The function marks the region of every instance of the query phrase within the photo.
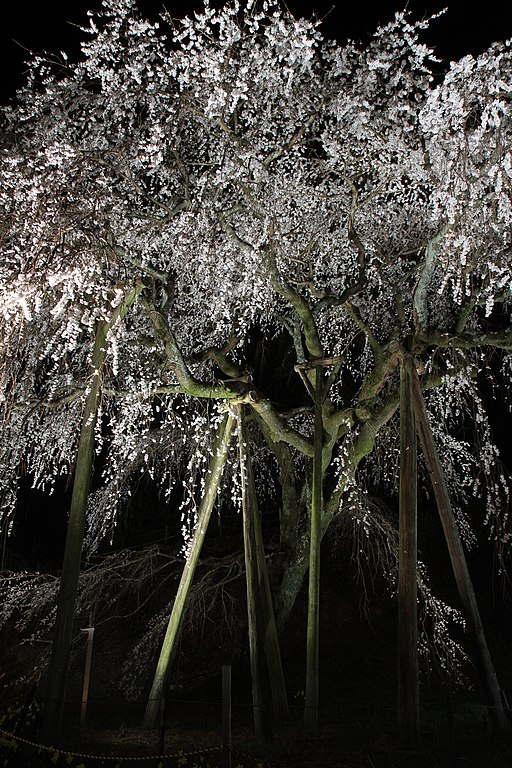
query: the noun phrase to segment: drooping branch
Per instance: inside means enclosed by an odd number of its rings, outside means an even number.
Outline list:
[[[222,372],[227,376],[240,381],[245,377],[247,382],[250,374],[250,370],[237,364],[228,357],[229,352],[235,348],[242,338],[235,334],[222,348],[211,346],[203,350],[190,358],[191,362],[202,362],[209,359],[213,361]]]
[[[289,425],[285,419],[281,417],[270,401],[260,396],[255,389],[246,395],[240,398],[240,402],[244,402],[250,405],[253,410],[258,414],[265,423],[268,429],[270,437],[274,442],[283,441],[300,451],[303,455],[312,457],[313,453],[313,446],[311,441]]]
[[[361,388],[357,399],[359,408],[371,408],[375,400],[378,399],[383,388],[396,369],[398,364],[400,353],[400,346],[399,342],[391,342],[388,346],[378,347],[378,352],[375,358],[373,370],[367,376]]]
[[[37,408],[45,408],[51,410],[56,410],[63,406],[83,397],[85,391],[85,387],[69,386],[57,391],[52,399],[32,399],[16,403],[12,405],[13,410],[33,410]]]
[[[157,336],[162,342],[167,358],[166,367],[174,373],[183,391],[187,394],[197,397],[213,399],[230,399],[240,397],[240,392],[230,390],[229,385],[205,383],[196,378],[191,372],[180,349],[174,334],[163,314],[157,310],[153,304],[146,300],[144,304]]]
[[[267,266],[272,288],[291,305],[301,322],[306,346],[310,356],[314,358],[323,358],[323,350],[315,320],[313,311],[304,297],[294,290],[279,271],[276,263],[274,222],[271,222],[269,229],[269,240],[268,249],[266,253],[267,259]]]
[[[481,331],[457,333],[454,334],[440,331],[430,330],[426,332],[418,334],[414,341],[427,346],[436,346],[440,348],[465,349],[475,349],[481,347],[493,347],[506,350],[512,349],[512,327],[508,326],[498,331]]]
[[[304,137],[309,129],[314,123],[318,116],[318,112],[314,111],[304,122],[290,139],[282,146],[268,154],[263,163],[266,168],[275,160],[281,157],[288,152],[300,142]]]

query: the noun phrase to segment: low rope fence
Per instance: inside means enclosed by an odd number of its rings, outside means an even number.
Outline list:
[[[200,747],[190,751],[180,750],[174,754],[158,755],[142,755],[136,756],[97,754],[70,750],[35,742],[0,728],[0,749],[8,749],[15,755],[20,745],[34,751],[39,756],[46,754],[52,764],[57,765],[62,759],[69,767],[80,761],[74,768],[86,768],[82,761],[112,763],[114,768],[122,768],[122,764],[139,762],[145,764],[152,763],[158,768],[169,768],[173,762],[179,768],[183,767],[188,765],[188,759],[193,757],[216,754],[223,756],[229,755],[249,761],[256,768],[271,768],[268,763],[264,762],[245,752],[225,746]],[[204,767],[204,760],[200,760],[200,764]]]
[[[92,726],[88,733],[83,733],[84,718],[80,718],[80,730],[77,737],[78,722],[67,735],[62,747],[37,742],[40,708],[32,690],[22,707],[0,718],[0,768],[121,768],[134,763],[153,768],[271,768],[267,762],[237,748],[247,746],[252,750],[254,742],[247,731],[253,732],[253,719],[248,714],[253,709],[253,703],[232,702],[230,665],[223,665],[222,699],[200,700],[167,694],[168,716],[173,712],[177,715],[173,726],[173,717],[166,717],[166,709],[164,705],[160,725],[150,730],[153,736],[143,737],[141,729],[127,726],[122,722],[116,739],[118,724],[106,727],[102,717],[94,717],[96,723],[101,722],[100,727]],[[325,704],[320,708],[327,726],[319,742],[307,747],[314,750],[308,757],[319,757],[320,762],[309,762],[308,765],[327,765],[321,760],[321,742],[332,740],[328,723],[337,722],[336,737],[339,743],[339,723],[343,721],[343,753],[348,762],[354,749],[359,754],[361,747],[368,752],[368,759],[371,766],[372,754],[377,760],[380,754],[399,753],[392,735],[397,706],[386,702],[357,702],[349,698]],[[422,702],[428,725],[423,729],[424,745],[447,754],[451,764],[457,764],[463,725],[480,723],[480,730],[487,731],[490,708],[476,703],[462,702],[459,707],[454,706],[451,693],[439,698],[439,693],[430,702],[426,696]],[[290,718],[285,722],[280,721],[276,734],[278,743],[283,736],[288,751],[291,743],[298,739],[298,750],[306,745],[300,743],[302,717],[304,708],[303,691],[297,691],[295,704],[290,704]],[[274,766],[293,765],[281,745],[270,751],[261,749],[268,754]],[[221,720],[223,738],[204,728],[205,724]],[[215,709],[215,718],[197,715],[202,708]],[[237,732],[235,747],[232,740],[232,712],[238,716],[234,718]],[[189,707],[195,710],[191,719],[184,711]],[[72,702],[78,713],[78,700]],[[361,764],[350,762],[343,763],[348,766]],[[152,741],[157,731],[159,740]],[[220,742],[213,746],[207,742]],[[270,701],[264,706],[273,707]],[[352,717],[347,720],[347,711]]]

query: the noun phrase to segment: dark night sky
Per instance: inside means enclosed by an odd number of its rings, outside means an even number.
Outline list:
[[[62,49],[71,54],[77,52],[83,35],[75,25],[87,25],[86,10],[100,7],[100,0],[74,0],[63,9],[63,3],[47,0],[47,2],[10,4],[8,17],[4,17],[0,32],[0,51],[2,77],[0,83],[0,98],[5,103],[22,81],[23,64],[29,50],[57,52]],[[410,0],[407,6],[414,16],[420,18],[448,6],[448,11],[442,19],[436,21],[426,37],[428,43],[435,46],[439,56],[444,59],[457,59],[468,53],[476,54],[494,41],[512,37],[512,4],[503,0],[487,0],[479,5],[459,0]],[[315,13],[324,20],[322,29],[325,35],[344,41],[348,38],[363,39],[374,30],[378,23],[388,21],[396,10],[402,10],[405,0],[379,2],[371,6],[364,2],[348,3],[344,0],[338,0],[337,7],[330,11],[333,6],[332,0],[288,0],[288,6],[295,14],[310,17]],[[168,6],[176,16],[183,16],[188,10],[201,7],[201,0],[186,0],[180,3],[170,2]],[[140,7],[152,18],[156,18],[162,6],[162,0],[140,0]]]

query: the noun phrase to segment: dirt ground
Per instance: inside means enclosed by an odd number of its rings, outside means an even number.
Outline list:
[[[416,749],[407,751],[397,748],[393,713],[368,712],[354,706],[350,711],[343,710],[324,712],[319,734],[305,737],[298,719],[275,731],[273,739],[258,742],[254,739],[248,711],[234,717],[231,764],[221,746],[220,715],[215,704],[179,701],[170,702],[162,756],[161,732],[143,730],[140,726],[141,712],[123,708],[102,712],[97,707],[84,730],[68,724],[59,749],[36,750],[37,732],[24,731],[26,741],[21,738],[15,751],[11,741],[3,736],[0,742],[4,768],[36,768],[55,765],[94,768],[130,765],[196,768],[238,767],[287,768],[450,768],[469,766],[481,768],[509,768],[512,763],[512,741],[491,736],[479,708],[461,700],[454,701],[451,713],[438,702],[424,705],[421,742]]]
[[[254,734],[246,628],[240,620],[236,654],[232,658],[232,753],[222,750],[221,665],[224,661],[213,629],[202,627],[196,636],[182,641],[176,676],[168,696],[164,732],[143,730],[144,696],[132,703],[122,696],[119,685],[123,661],[128,653],[126,628],[107,622],[96,634],[86,727],[79,727],[85,640],[78,650],[69,682],[64,734],[58,748],[38,750],[41,691],[26,683],[43,650],[41,645],[24,642],[11,627],[3,628],[0,640],[0,768],[50,768],[54,766],[81,768],[122,768],[126,766],[160,768],[404,768],[510,768],[512,764],[512,740],[491,735],[487,711],[476,688],[453,686],[446,674],[423,675],[420,691],[421,739],[416,749],[404,750],[398,747],[396,722],[397,716],[396,604],[389,598],[376,597],[364,616],[357,586],[340,570],[327,571],[322,590],[320,664],[320,726],[317,735],[305,735],[302,725],[304,698],[306,595],[299,596],[293,615],[282,637],[282,656],[291,713],[289,723],[275,727],[272,739],[256,740]],[[479,581],[479,601],[491,651],[503,689],[512,691],[512,666],[510,662],[512,619],[509,605],[498,603],[484,578]],[[433,576],[448,584],[440,564]],[[133,619],[129,620],[135,637],[140,632]],[[17,727],[16,739],[5,736]]]
[[[257,741],[254,736],[249,671],[246,658],[233,667],[231,763],[222,748],[222,710],[220,673],[198,688],[171,690],[168,698],[164,731],[146,731],[141,726],[145,702],[129,703],[119,697],[102,698],[92,684],[85,728],[79,729],[80,698],[70,701],[66,709],[64,735],[58,749],[37,750],[39,717],[37,701],[31,706],[25,724],[20,724],[16,752],[11,740],[0,732],[0,755],[3,759],[3,768],[49,768],[53,765],[79,768],[114,768],[128,766],[176,768],[380,768],[509,768],[512,764],[512,740],[491,736],[486,708],[480,703],[477,691],[452,688],[439,679],[421,685],[421,741],[415,750],[401,750],[397,745],[396,722],[396,667],[392,651],[394,624],[385,616],[371,627],[366,621],[356,622],[353,616],[347,623],[345,638],[333,633],[323,641],[320,727],[317,735],[305,735],[303,729],[302,659],[298,655],[291,629],[283,649],[291,713],[290,723],[274,728],[273,738]],[[20,710],[9,711],[3,703],[4,721],[0,727],[9,733],[18,723]],[[340,613],[330,618],[339,623]]]

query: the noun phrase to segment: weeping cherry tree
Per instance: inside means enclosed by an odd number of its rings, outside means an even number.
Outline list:
[[[230,407],[247,409],[263,443],[280,505],[280,544],[287,557],[273,561],[277,621],[283,627],[309,568],[311,579],[306,723],[317,725],[320,542],[333,520],[359,520],[369,538],[378,522],[366,494],[398,490],[400,368],[404,355],[413,356],[459,533],[468,547],[475,538],[465,510],[471,498],[482,498],[488,530],[504,546],[509,540],[504,504],[508,491],[479,389],[479,373],[491,354],[508,371],[512,341],[510,315],[512,242],[511,51],[509,42],[449,65],[442,78],[431,73],[439,64],[420,36],[428,25],[400,12],[365,45],[324,41],[317,23],[299,19],[272,2],[229,3],[178,21],[165,12],[158,23],[143,19],[133,0],[104,0],[101,11],[92,14],[79,61],[34,56],[24,88],[2,113],[0,188],[2,384],[2,511],[5,526],[12,522],[19,477],[26,472],[36,488],[52,488],[59,474],[73,474],[89,381],[95,327],[107,322],[96,425],[96,452],[106,456],[94,493],[89,494],[86,543],[92,549],[111,532],[141,465],[166,493],[186,465],[188,474],[182,511],[186,519],[203,487],[213,439],[200,440]],[[426,605],[444,619],[453,614],[424,589]],[[260,335],[272,350],[268,361],[254,354],[254,338]],[[275,382],[281,376],[291,384],[276,397]],[[116,310],[136,291],[129,312]]]

